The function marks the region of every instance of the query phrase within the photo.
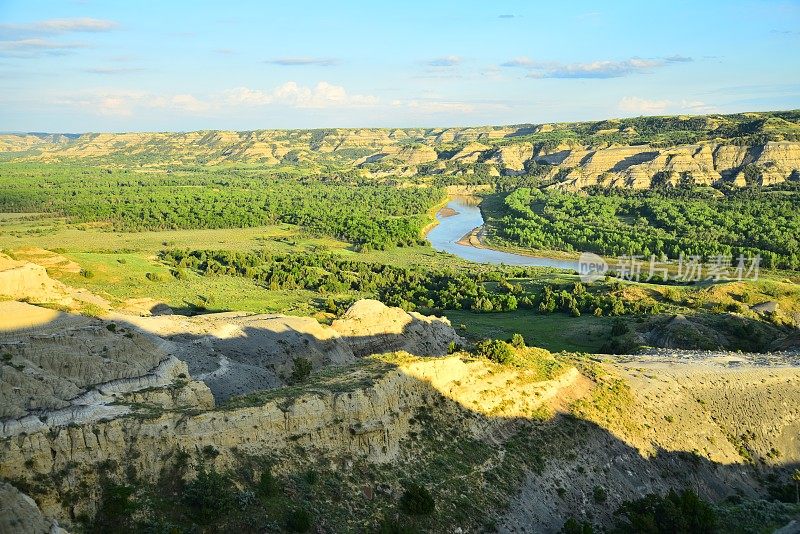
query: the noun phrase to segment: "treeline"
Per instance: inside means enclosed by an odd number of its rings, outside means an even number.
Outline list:
[[[470,310],[478,312],[504,312],[524,308],[546,313],[562,312],[578,316],[585,312],[600,316],[660,312],[660,304],[651,300],[627,301],[615,293],[619,283],[588,288],[579,283],[569,284],[522,285],[521,280],[532,276],[535,271],[524,268],[508,268],[470,273],[448,270],[409,269],[390,265],[349,260],[326,254],[302,254],[274,255],[264,252],[241,252],[198,250],[170,250],[161,252],[161,259],[173,269],[176,277],[183,277],[185,270],[192,270],[204,275],[229,275],[249,278],[267,289],[276,290],[307,289],[327,296],[345,294],[354,298],[368,296],[376,298],[388,305],[410,310],[421,309],[425,311],[450,310]]]
[[[444,198],[444,190],[437,188],[396,188],[388,185],[366,184],[353,185],[337,176],[330,181],[298,177],[281,173],[261,175],[245,172],[230,171],[163,173],[150,174],[55,166],[3,166],[0,178],[0,212],[51,212],[65,215],[75,222],[106,222],[117,231],[252,227],[282,222],[300,225],[312,233],[337,237],[367,249],[381,249],[425,243],[420,233],[428,221],[427,212]]]
[[[493,223],[499,237],[513,244],[528,248],[570,251],[587,251],[609,256],[633,255],[678,258],[681,254],[702,256],[705,262],[718,256],[744,257],[761,256],[761,265],[770,268],[800,269],[800,191],[789,185],[781,188],[754,189],[709,193],[698,190],[656,191],[592,190],[590,195],[529,188],[521,188],[507,195],[502,205],[502,212],[494,215]]]

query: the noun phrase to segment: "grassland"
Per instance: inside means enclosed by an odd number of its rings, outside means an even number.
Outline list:
[[[568,317],[561,314],[543,315],[527,310],[499,313],[477,313],[460,310],[448,310],[447,316],[460,334],[470,339],[496,338],[508,339],[515,333],[521,333],[529,346],[541,347],[551,351],[598,352],[610,335],[612,318],[585,316],[576,318]]]

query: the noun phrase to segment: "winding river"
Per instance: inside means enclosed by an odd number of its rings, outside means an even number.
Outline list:
[[[434,249],[452,254],[466,260],[479,263],[524,266],[550,267],[574,270],[578,269],[578,262],[574,260],[568,260],[510,253],[487,248],[479,248],[459,241],[474,230],[482,226],[484,222],[478,205],[479,199],[467,197],[454,197],[436,216],[438,223],[426,236]]]

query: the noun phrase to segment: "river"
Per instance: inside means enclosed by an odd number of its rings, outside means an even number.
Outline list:
[[[479,200],[467,197],[454,197],[436,216],[438,223],[426,236],[434,249],[450,253],[461,258],[478,263],[548,267],[577,270],[579,263],[575,260],[565,260],[538,256],[517,254],[485,248],[479,248],[472,246],[458,243],[461,238],[484,224],[481,212],[477,205]]]

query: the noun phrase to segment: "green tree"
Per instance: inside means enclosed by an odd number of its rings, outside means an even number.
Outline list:
[[[429,515],[435,510],[435,502],[430,492],[423,486],[407,481],[404,485],[404,491],[400,499],[400,508],[406,513],[410,515]]]
[[[504,364],[510,362],[513,356],[513,350],[511,346],[504,341],[495,339],[487,339],[478,342],[476,345],[476,354],[479,356],[484,357],[497,363]]]
[[[302,357],[297,357],[293,359],[293,370],[291,376],[291,383],[302,383],[309,377],[313,367],[312,363],[309,359]]]
[[[524,338],[520,333],[514,333],[511,338],[511,345],[516,348],[523,348],[526,346]]]

